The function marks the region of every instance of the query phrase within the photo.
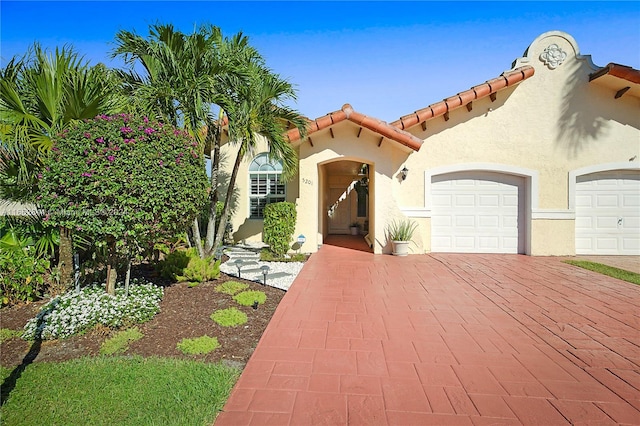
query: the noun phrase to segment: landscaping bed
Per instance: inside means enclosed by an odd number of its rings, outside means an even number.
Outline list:
[[[152,320],[137,326],[144,337],[130,344],[124,355],[157,356],[201,360],[207,362],[225,361],[233,366],[243,367],[251,355],[285,292],[279,289],[221,274],[220,279],[191,287],[186,283],[166,285],[159,313]],[[85,356],[94,356],[99,354],[101,344],[115,332],[112,330],[99,326],[85,333],[60,340],[43,341],[33,362],[54,361],[62,361]],[[266,301],[255,309],[250,306],[242,306],[235,302],[233,296],[215,291],[216,286],[230,279],[248,284],[250,290],[262,291],[266,293]],[[0,328],[17,330],[22,328],[30,318],[34,317],[44,302],[39,302],[0,309]],[[18,338],[12,338],[0,344],[0,365],[6,368],[12,368],[21,364],[25,356],[32,348],[32,343]],[[205,335],[218,338],[220,346],[211,353],[200,355],[185,355],[176,346],[183,338],[196,338]],[[215,310],[227,308],[234,305],[248,316],[248,323],[232,327],[223,327],[215,323],[210,317]],[[147,280],[157,282],[157,277],[151,276]]]

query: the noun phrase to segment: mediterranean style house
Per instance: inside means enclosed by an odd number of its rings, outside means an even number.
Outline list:
[[[640,255],[640,70],[612,63],[604,67],[594,66],[589,55],[581,55],[575,40],[565,32],[553,31],[539,35],[511,68],[495,78],[388,123],[363,114],[347,104],[340,109],[309,122],[309,132],[303,139],[295,129],[286,134],[300,156],[298,176],[286,183],[280,180],[280,164],[269,161],[266,144],[239,170],[232,238],[236,240],[261,241],[262,211],[266,203],[287,200],[296,204],[298,217],[295,236],[304,235],[303,252],[315,252],[331,234],[348,234],[350,225],[357,223],[374,253],[389,253],[392,249],[385,229],[394,220],[409,218],[419,224],[413,239],[412,252],[518,253],[532,255],[564,255],[589,254]]]

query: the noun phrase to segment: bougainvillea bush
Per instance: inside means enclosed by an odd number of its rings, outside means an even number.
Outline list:
[[[124,114],[113,116],[102,116],[80,122],[55,137],[51,156],[40,177],[38,204],[46,211],[46,221],[55,225],[82,232],[100,241],[105,241],[110,252],[124,248],[131,252],[148,247],[163,238],[168,238],[185,230],[202,208],[207,196],[207,181],[201,149],[196,141],[185,132],[168,125]]]

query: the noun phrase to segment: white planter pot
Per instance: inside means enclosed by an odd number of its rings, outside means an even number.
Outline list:
[[[351,236],[352,235],[358,235],[359,233],[359,228],[357,227],[350,227]]]
[[[407,256],[409,252],[409,247],[410,241],[392,241],[393,251],[392,255],[399,256]]]

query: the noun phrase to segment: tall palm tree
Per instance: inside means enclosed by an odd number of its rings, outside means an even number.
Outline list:
[[[248,69],[250,78],[247,84],[237,87],[236,102],[226,110],[229,124],[229,139],[231,143],[237,145],[237,153],[230,179],[224,204],[224,208],[213,246],[213,251],[221,245],[229,213],[237,176],[241,162],[247,156],[254,156],[258,135],[265,138],[268,145],[270,158],[282,161],[283,165],[283,178],[287,180],[293,177],[297,169],[297,154],[286,138],[285,133],[291,125],[295,126],[303,136],[306,132],[307,122],[297,111],[287,106],[285,102],[296,99],[296,94],[293,87],[289,82],[267,68],[261,65],[252,64]]]
[[[61,131],[73,121],[121,111],[126,107],[126,99],[120,95],[118,77],[102,64],[91,66],[71,47],[56,48],[53,53],[35,43],[24,56],[12,58],[0,72],[0,198],[11,201],[34,202],[37,191],[37,177],[52,146],[52,137]],[[65,286],[71,282],[72,270],[72,257],[71,234],[69,230],[61,229],[59,256],[61,281]]]
[[[217,193],[219,173],[221,130],[222,122],[214,113],[217,107],[221,112],[231,107],[235,101],[235,88],[241,86],[246,79],[246,64],[263,62],[256,50],[249,45],[246,37],[239,33],[230,38],[225,38],[218,27],[207,25],[199,27],[194,33],[188,35],[176,30],[170,25],[157,24],[151,26],[147,39],[129,31],[119,31],[116,35],[116,46],[112,56],[121,56],[131,68],[122,74],[129,92],[141,111],[187,130],[202,143],[212,162],[210,204],[205,245],[201,243],[198,219],[194,220],[192,227],[194,242],[202,258],[211,254],[215,233]],[[134,66],[139,63],[142,68],[142,73],[135,72]]]

